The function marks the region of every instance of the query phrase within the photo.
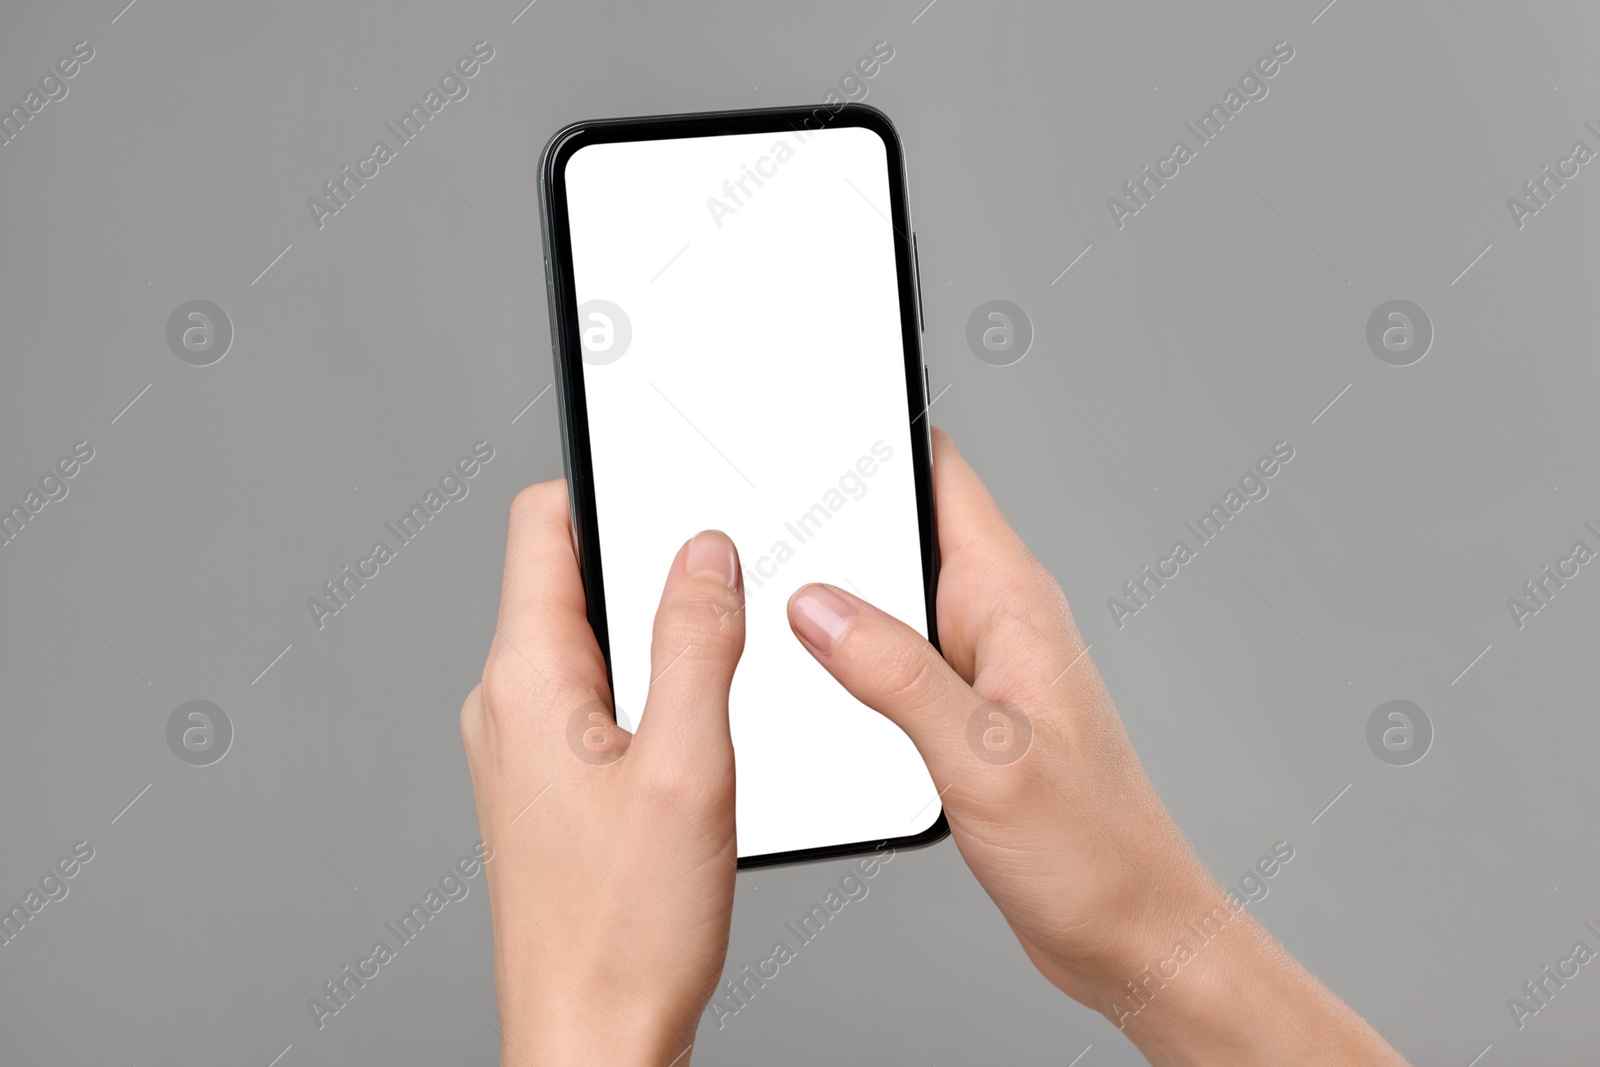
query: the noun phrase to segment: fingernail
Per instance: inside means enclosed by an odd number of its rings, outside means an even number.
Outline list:
[[[685,563],[687,574],[696,577],[707,577],[719,579],[730,589],[737,588],[737,565],[734,547],[730,539],[720,532],[707,530],[698,533],[691,539]]]
[[[823,653],[831,652],[837,642],[842,639],[856,613],[855,607],[825,585],[811,585],[793,599],[795,625],[805,639]]]

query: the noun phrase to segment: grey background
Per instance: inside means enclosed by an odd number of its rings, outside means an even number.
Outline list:
[[[934,410],[1067,592],[1147,769],[1199,854],[1225,885],[1280,839],[1297,851],[1253,913],[1418,1064],[1593,1063],[1600,980],[1589,967],[1519,1032],[1505,1002],[1600,920],[1593,664],[1600,580],[1588,567],[1520,631],[1505,603],[1600,518],[1595,411],[1596,175],[1589,166],[1519,232],[1504,202],[1600,119],[1594,6],[1488,0],[991,3],[750,5],[691,0],[398,3],[100,1],[65,5],[8,3],[0,20],[0,101],[8,108],[80,38],[97,55],[0,156],[0,312],[4,325],[0,495],[7,507],[80,438],[96,457],[0,556],[5,743],[0,748],[0,895],[8,907],[81,838],[96,856],[0,955],[0,1059],[7,1063],[270,1064],[492,1062],[490,930],[481,878],[319,1033],[304,1002],[355,959],[477,838],[456,713],[488,646],[510,496],[561,471],[555,412],[551,382],[534,179],[538,148],[560,124],[587,117],[817,101],[880,38],[896,49],[868,95],[902,130],[922,251]],[[696,1063],[1140,1063],[1111,1026],[1037,978],[950,842],[900,857],[726,1029],[702,1025]],[[480,38],[496,50],[470,89],[319,232],[304,204]],[[497,457],[412,545],[320,632],[304,604],[480,438]],[[1104,604],[1280,439],[1297,453],[1257,502],[1121,630]],[[1296,54],[1255,102],[1120,231],[1105,202],[1285,38]],[[739,888],[729,965],[753,962],[842,872],[825,864],[755,872]],[[1365,346],[1367,315],[1396,297],[1421,304],[1436,329],[1429,356],[1405,369],[1382,364]],[[209,368],[180,363],[164,342],[171,310],[197,297],[219,303],[234,323],[233,350]],[[1422,705],[1436,730],[1431,753],[1411,767],[1386,766],[1366,746],[1367,716],[1394,697]],[[1027,359],[993,368],[965,348],[967,316],[992,297],[1025,307],[1037,334]],[[222,705],[236,734],[220,763],[190,767],[166,748],[167,717],[192,698]]]

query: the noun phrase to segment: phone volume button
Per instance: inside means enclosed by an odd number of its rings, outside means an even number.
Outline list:
[[[926,333],[925,315],[920,274],[920,256],[916,234],[913,230],[912,236],[916,294],[920,331]]]

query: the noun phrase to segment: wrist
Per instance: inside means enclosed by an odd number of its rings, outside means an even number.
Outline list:
[[[1263,1045],[1262,1032],[1282,1027],[1283,1019],[1275,1017],[1273,1003],[1298,993],[1289,977],[1299,968],[1240,905],[1218,891],[1200,894],[1164,928],[1143,938],[1141,947],[1124,960],[1120,976],[1100,984],[1098,1009],[1158,1067],[1220,1065],[1239,1067],[1259,1063],[1279,1066],[1301,1062],[1288,1046]],[[1263,1013],[1273,1017],[1274,1027],[1257,1018]],[[1302,1049],[1316,1059],[1313,1048]],[[1273,1049],[1263,1057],[1264,1047]]]
[[[623,1067],[688,1067],[698,1019],[655,1005],[629,1003],[612,995],[581,996],[569,988],[558,998],[547,997],[536,1007],[511,1008],[507,997],[502,1007],[502,1067],[565,1067],[601,1063]]]
[[[586,1067],[599,1062],[614,1067],[690,1067],[692,1032],[685,1038],[672,1028],[646,1026],[579,1023],[573,1020],[560,1020],[553,1022],[530,1021],[529,1025],[517,1028],[507,1027],[502,1033],[501,1066],[509,1067]]]
[[[1404,1062],[1357,1014],[1321,986],[1240,905],[1224,899],[1175,931],[1168,945],[1116,984],[1104,986],[1103,1012],[1156,1067],[1320,1067],[1331,1061],[1403,1066]]]

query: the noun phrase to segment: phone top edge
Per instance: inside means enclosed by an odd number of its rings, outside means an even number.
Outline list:
[[[541,187],[553,178],[553,167],[563,153],[562,149],[587,134],[637,130],[642,133],[658,133],[667,138],[688,135],[709,136],[722,124],[760,126],[760,119],[771,119],[775,129],[777,121],[787,117],[811,116],[820,111],[827,113],[826,125],[862,126],[881,134],[903,160],[903,146],[897,127],[887,114],[875,106],[857,102],[845,102],[836,109],[826,104],[800,104],[758,108],[629,116],[579,120],[561,127],[547,140],[540,154],[539,169]],[[694,126],[710,127],[706,134],[692,134],[687,131]],[[840,116],[850,116],[860,121],[837,123]]]
[[[888,115],[876,106],[858,102],[844,102],[835,109],[826,103],[801,103],[753,108],[728,109],[621,116],[585,119],[568,123],[553,134],[545,147],[568,134],[587,128],[620,126],[634,124],[646,125],[713,120],[728,118],[745,119],[763,116],[808,113],[825,108],[834,116],[845,112],[873,116],[892,128],[894,124]]]

